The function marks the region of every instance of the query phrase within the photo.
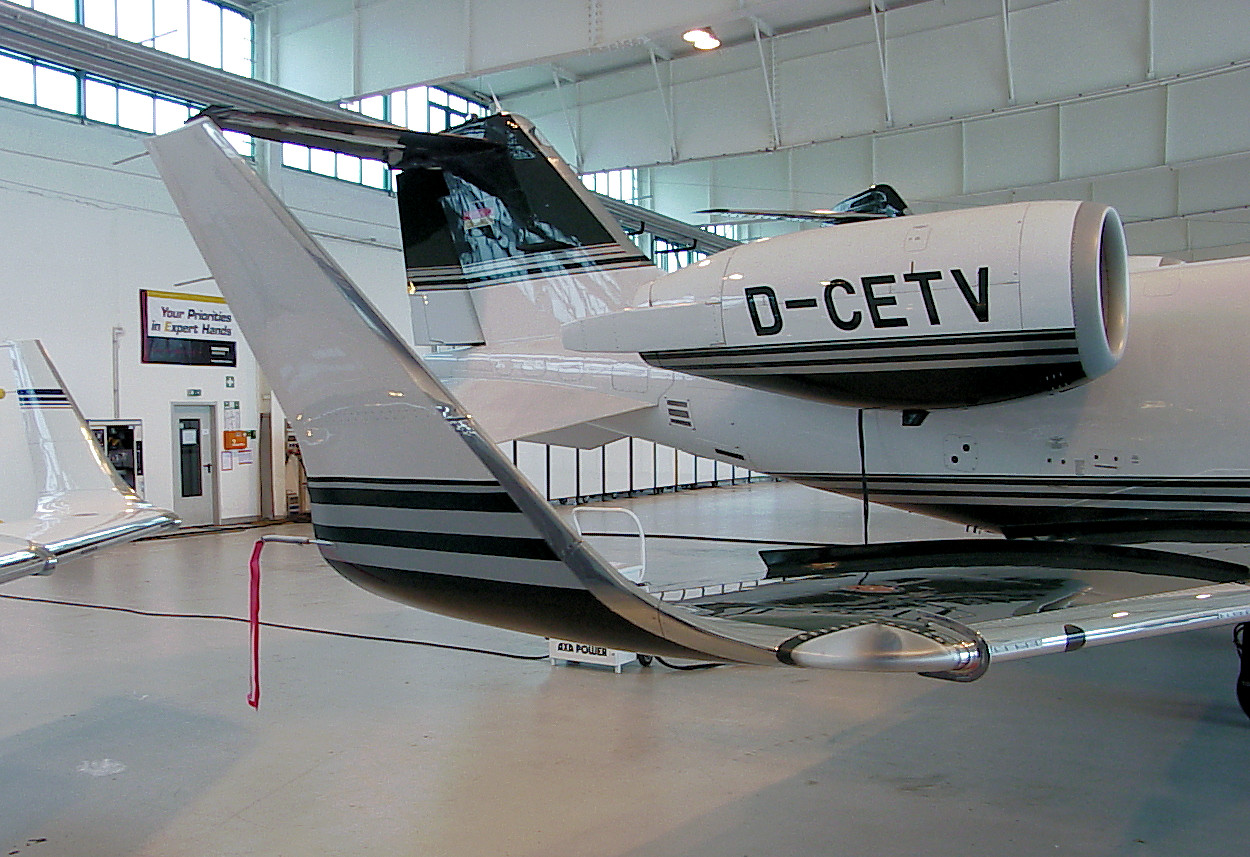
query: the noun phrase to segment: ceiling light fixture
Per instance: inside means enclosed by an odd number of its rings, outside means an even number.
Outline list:
[[[710,27],[698,27],[690,30],[683,34],[683,39],[691,44],[696,48],[700,50],[711,50],[718,47],[722,44]]]

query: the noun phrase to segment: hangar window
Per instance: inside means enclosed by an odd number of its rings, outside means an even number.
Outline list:
[[[12,53],[0,52],[0,97],[72,115],[80,114],[78,79],[73,70]]]
[[[32,0],[10,0],[12,2],[61,19],[73,22],[77,20],[77,7],[76,0]]]
[[[438,133],[490,112],[484,104],[459,96],[436,87],[419,86],[390,93],[387,97],[389,104],[389,121],[419,131]]]
[[[639,192],[638,171],[634,169],[620,169],[588,173],[582,174],[581,179],[583,183],[588,189],[605,196],[632,204],[639,204]]]
[[[745,242],[749,240],[747,224],[743,223],[720,223],[718,224],[709,224],[702,227],[713,234],[739,242]]]
[[[253,76],[253,22],[246,14],[210,0],[45,0],[9,0],[20,5],[136,43],[246,77]]]
[[[672,272],[708,255],[689,246],[679,245],[655,236],[653,246],[653,256],[656,266],[667,272]]]
[[[241,75],[252,75],[253,23],[247,15],[208,0],[10,0],[20,5],[131,41]],[[145,133],[159,133],[173,129],[204,106],[22,54],[0,50],[0,97]],[[244,155],[252,155],[252,141],[248,136],[226,131],[231,144]]]

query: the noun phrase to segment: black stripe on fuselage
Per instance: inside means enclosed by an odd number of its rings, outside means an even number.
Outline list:
[[[794,354],[806,352],[843,351],[859,352],[888,348],[934,348],[956,346],[981,345],[989,346],[997,344],[1024,346],[1030,343],[1075,343],[1076,337],[1072,330],[1057,329],[1014,333],[962,334],[934,336],[900,337],[845,342],[823,341],[796,343],[731,346],[647,352],[658,359],[730,357],[744,355]]]
[[[1012,498],[1047,500],[1077,500],[1091,502],[1202,502],[1250,503],[1250,479],[1196,479],[1184,477],[1121,477],[1092,474],[1078,477],[1022,477],[883,475],[797,473],[774,473],[779,477],[806,484],[859,494],[866,480],[870,495],[897,497],[936,495],[950,498],[992,500]],[[1218,492],[1243,492],[1238,494]]]
[[[341,485],[323,486],[309,481],[310,500],[315,504],[413,509],[514,513],[521,512],[514,501],[500,486],[492,485],[496,490],[459,491],[455,490],[423,490],[417,487],[400,489],[384,487],[372,488],[350,487]]]
[[[868,500],[891,506],[997,530],[1011,536],[1112,532],[1141,532],[1154,537],[1142,540],[1215,541],[1243,540],[1250,527],[1250,480],[1219,478],[1094,476],[1075,477],[901,476],[868,476],[866,482]],[[781,478],[859,498],[863,496],[865,484],[860,474],[774,473]]]
[[[650,354],[642,354],[643,359],[655,365],[680,371],[701,372],[723,371],[730,372],[755,369],[801,371],[831,367],[868,366],[884,364],[929,363],[943,361],[954,363],[968,363],[971,368],[979,368],[1005,361],[1020,360],[1027,358],[1053,358],[1048,360],[1028,359],[1030,363],[1058,363],[1080,365],[1073,359],[1079,355],[1076,347],[982,352],[944,352],[897,355],[876,355],[857,357],[808,358],[795,360],[773,359],[768,360],[705,362],[656,358]]]
[[[482,556],[489,556],[560,562],[559,558],[544,539],[439,532],[401,531],[359,527],[348,527],[319,524],[314,521],[314,533],[317,538],[345,545],[352,544]]]
[[[19,406],[24,409],[37,408],[61,408],[70,406],[69,398],[63,390],[54,388],[40,388],[36,389],[17,389]]]

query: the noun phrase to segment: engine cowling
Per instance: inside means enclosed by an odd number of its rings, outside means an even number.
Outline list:
[[[1127,259],[1122,225],[1114,209],[1086,202],[1042,201],[896,218],[799,232],[736,247],[659,278],[642,289],[636,307],[566,325],[565,346],[580,351],[637,352],[651,365],[743,385],[860,407],[927,408],[956,407],[1012,399],[1070,387],[1106,373],[1117,364],[1125,346],[1129,308]]]

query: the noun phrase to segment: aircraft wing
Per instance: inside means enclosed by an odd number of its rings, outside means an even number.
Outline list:
[[[763,578],[735,583],[676,588],[659,593],[663,599],[712,616],[821,633],[846,622],[867,620],[879,622],[935,616],[974,634],[988,663],[1243,621],[1250,615],[1250,569],[1241,564],[1156,550],[1120,546],[979,539],[875,544],[761,551],[768,572]]]
[[[1089,587],[1061,574],[1018,591],[1025,599],[981,598],[999,609],[982,615],[930,597],[941,568],[922,573],[917,584],[831,576],[842,557],[792,557],[784,580],[764,578],[754,584],[670,595],[650,592],[623,577],[562,519],[501,453],[494,442],[212,125],[202,119],[146,143],[158,169],[252,349],[293,422],[308,469],[314,531],[324,559],[347,579],[386,597],[436,612],[531,633],[646,653],[741,663],[921,673],[960,681],[979,677],[993,660],[1237,621],[1250,613],[1250,590],[1239,570],[1193,572],[1166,595],[1141,590],[1085,602]],[[983,557],[985,568],[973,575],[987,592],[1001,588],[1003,562]],[[830,581],[856,598],[829,600]],[[1165,576],[1147,575],[1151,587]]]
[[[0,342],[0,441],[4,446],[5,465],[0,480],[0,583],[27,575],[49,573],[61,561],[107,545],[177,526],[178,518],[141,500],[109,464],[38,341]]]

